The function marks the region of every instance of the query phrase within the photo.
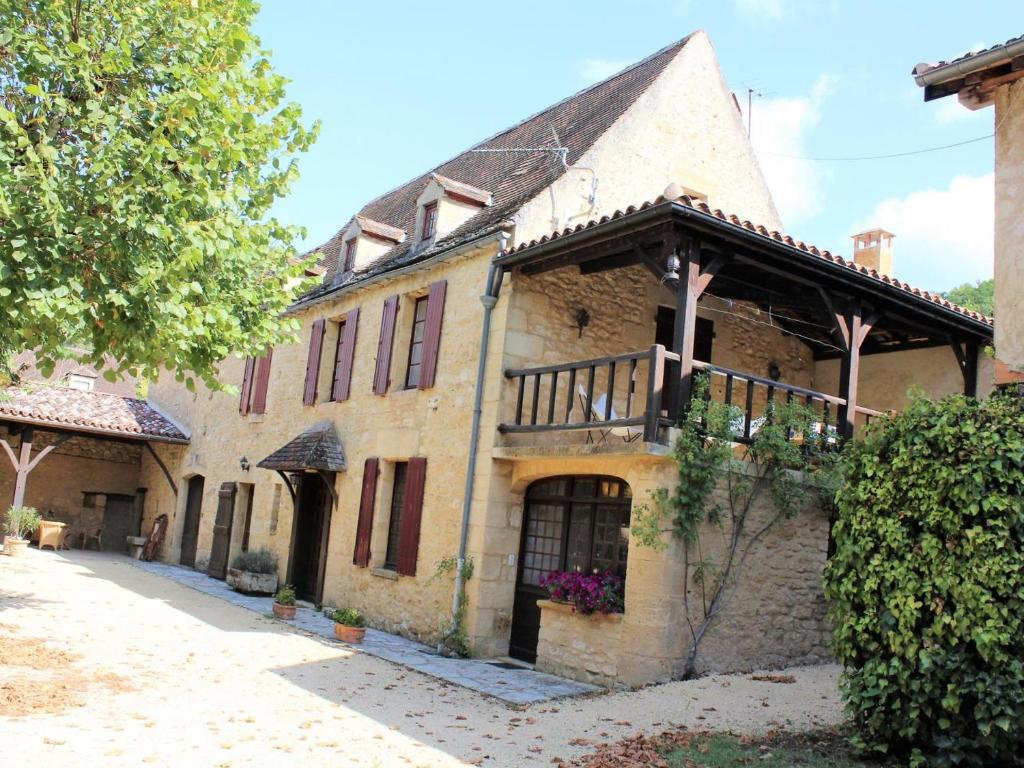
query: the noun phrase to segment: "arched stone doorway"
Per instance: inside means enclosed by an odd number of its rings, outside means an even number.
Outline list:
[[[591,475],[565,475],[538,480],[530,485],[526,492],[523,524],[510,639],[510,655],[531,662],[535,661],[540,624],[540,611],[536,602],[547,597],[547,591],[540,586],[540,579],[551,571],[575,571],[585,572],[612,570],[625,578],[632,490],[625,481],[615,477]]]

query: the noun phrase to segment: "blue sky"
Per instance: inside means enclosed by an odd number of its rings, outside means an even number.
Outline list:
[[[851,233],[877,224],[896,232],[895,275],[916,285],[937,290],[991,275],[993,139],[910,157],[865,161],[793,159],[873,156],[940,146],[991,134],[994,110],[967,111],[953,97],[926,104],[910,73],[915,63],[950,57],[1024,33],[1024,4],[1018,0],[857,2],[801,0],[659,0],[560,2],[525,0],[509,4],[469,2],[357,2],[321,0],[265,0],[256,27],[279,72],[292,79],[288,94],[303,106],[306,118],[322,120],[321,139],[301,161],[302,179],[274,211],[281,219],[307,227],[307,248],[325,241],[366,201],[402,183],[486,137],[698,29],[708,31],[730,86],[745,106],[748,88],[753,88],[752,138],[787,231],[805,241],[849,255]]]

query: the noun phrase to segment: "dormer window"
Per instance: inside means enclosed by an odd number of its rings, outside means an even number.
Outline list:
[[[421,239],[426,240],[432,238],[436,231],[438,208],[437,201],[433,201],[423,206],[423,214],[421,232]]]
[[[357,243],[357,239],[354,236],[345,242],[344,247],[343,266],[342,271],[346,273],[352,271],[354,264],[355,255]]]

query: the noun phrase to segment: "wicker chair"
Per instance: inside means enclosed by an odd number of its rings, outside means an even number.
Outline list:
[[[86,550],[90,542],[94,543],[97,551],[101,550],[101,539],[103,531],[103,525],[92,530],[92,532],[84,532],[80,534],[81,538],[81,549]]]
[[[64,541],[67,531],[67,527],[65,523],[53,520],[44,520],[40,522],[39,531],[39,539],[38,548],[41,550],[48,546],[56,551],[64,547]]]

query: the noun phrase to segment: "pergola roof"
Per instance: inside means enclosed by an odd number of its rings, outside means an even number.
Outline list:
[[[63,431],[79,432],[148,441],[176,443],[188,443],[189,439],[178,427],[144,400],[109,393],[86,391],[66,387],[38,386],[7,387],[0,391],[0,420]]]
[[[343,448],[333,424],[329,421],[322,421],[309,428],[257,464],[261,468],[285,472],[316,470],[335,472],[345,470],[347,466]]]

